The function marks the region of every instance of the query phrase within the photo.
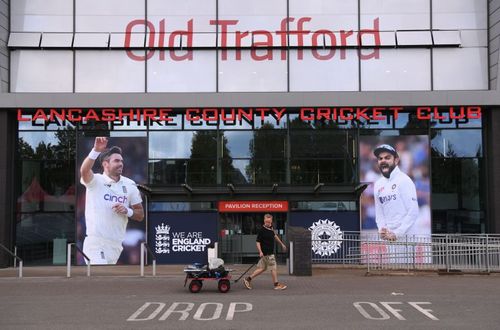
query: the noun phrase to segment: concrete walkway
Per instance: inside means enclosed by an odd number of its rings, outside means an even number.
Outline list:
[[[90,273],[92,277],[102,276],[131,277],[140,277],[140,265],[108,265],[106,266],[91,266]],[[366,267],[351,267],[347,268],[339,265],[313,265],[312,272],[314,276],[320,276],[339,275],[346,274],[346,276],[366,276]],[[23,269],[23,277],[66,277],[67,273],[67,266],[25,266]],[[184,276],[183,270],[187,265],[156,265],[156,277]],[[233,279],[236,279],[251,266],[248,264],[230,264],[224,266],[232,271]],[[18,277],[19,268],[0,268],[0,278],[13,278]],[[87,277],[87,266],[71,266],[71,277]],[[278,274],[284,275],[288,275],[288,269],[286,265],[278,265]],[[146,266],[143,274],[147,277],[151,277],[153,273],[152,266]],[[256,268],[254,267],[246,274],[250,274]]]

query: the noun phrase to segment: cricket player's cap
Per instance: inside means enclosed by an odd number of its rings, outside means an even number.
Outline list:
[[[374,150],[374,154],[377,158],[381,152],[387,152],[391,153],[394,157],[399,157],[399,156],[395,148],[390,145],[386,144],[384,144],[377,146]]]

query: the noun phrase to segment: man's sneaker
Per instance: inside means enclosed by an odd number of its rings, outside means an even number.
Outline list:
[[[287,286],[286,285],[282,283],[277,283],[279,284],[275,285],[274,289],[277,290],[283,290],[287,288]]]
[[[249,277],[245,278],[244,279],[244,284],[247,289],[251,290],[252,288],[251,282],[249,278]]]

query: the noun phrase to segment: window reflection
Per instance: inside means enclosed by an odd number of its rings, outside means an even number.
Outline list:
[[[275,183],[285,183],[286,179],[286,162],[282,160],[256,159],[224,159],[222,163],[222,169],[223,183],[244,184],[267,185]]]
[[[476,158],[471,159],[434,159],[432,164],[433,200],[433,209],[456,209],[481,210],[481,200],[482,192],[480,188],[482,168],[482,162]]]
[[[175,159],[170,160],[149,160],[149,184],[163,184],[167,185],[172,184],[198,184],[202,185],[209,184],[216,184],[216,160],[210,160],[202,159],[198,160],[188,159]]]
[[[481,130],[472,130],[464,129],[462,130],[434,130],[430,133],[432,138],[431,143],[432,157],[482,157],[482,139]]]
[[[150,132],[149,137],[149,158],[185,158],[216,157],[217,143],[217,134],[213,131],[177,131],[173,132]]]
[[[19,216],[16,228],[16,243],[18,256],[24,261],[25,265],[53,264],[54,244],[59,240],[64,240],[62,245],[65,247],[66,241],[72,241],[75,235],[74,213],[38,213],[34,214],[23,214]]]
[[[337,159],[332,160],[328,159],[320,159],[316,160],[291,160],[290,168],[291,174],[291,184],[304,184],[313,185],[319,183],[350,183],[355,182],[355,170],[354,161],[349,160]]]

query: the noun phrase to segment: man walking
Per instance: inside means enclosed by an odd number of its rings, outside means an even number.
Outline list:
[[[286,246],[281,240],[275,232],[272,226],[273,218],[271,214],[264,214],[264,224],[257,234],[256,244],[260,259],[257,265],[257,269],[248,277],[244,279],[244,284],[247,289],[252,289],[251,281],[269,268],[271,272],[275,290],[283,290],[288,287],[282,283],[278,282],[278,278],[276,260],[274,253],[275,247],[275,241],[279,243],[282,247],[283,251],[286,251]]]

